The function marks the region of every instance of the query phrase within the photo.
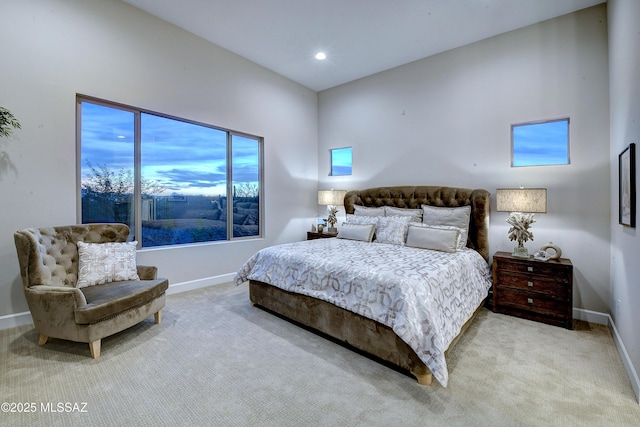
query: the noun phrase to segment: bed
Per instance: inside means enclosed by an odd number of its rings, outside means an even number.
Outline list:
[[[404,186],[400,187],[380,187],[347,192],[344,202],[348,225],[343,225],[342,238],[312,240],[275,246],[258,251],[238,271],[235,278],[237,285],[249,281],[250,299],[253,304],[323,334],[414,375],[420,384],[430,385],[434,376],[445,388],[448,382],[446,355],[481,308],[490,288],[488,233],[489,194],[486,190],[430,186]],[[417,229],[460,229],[428,224],[432,212],[468,212],[468,231],[455,234],[458,238],[455,251],[427,249],[405,239],[423,232]],[[377,221],[376,242],[347,238],[353,230],[367,223],[369,216]],[[404,242],[385,241],[385,225],[393,222],[395,236],[402,232],[395,229],[406,223]],[[417,223],[409,213],[423,209],[426,224]],[[383,221],[375,208],[390,213]]]

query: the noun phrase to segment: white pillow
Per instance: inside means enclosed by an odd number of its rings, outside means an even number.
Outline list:
[[[422,222],[423,214],[422,209],[410,209],[400,208],[385,206],[385,216],[407,216],[411,217],[411,222]]]
[[[354,215],[359,216],[370,216],[381,217],[385,216],[385,207],[367,207],[358,205],[354,205]]]
[[[137,241],[127,242],[92,243],[78,242],[79,265],[77,287],[80,288],[117,281],[134,280],[139,280],[136,267],[136,251]]]
[[[422,205],[423,213],[423,223],[429,226],[449,226],[456,227],[462,230],[462,235],[461,233],[459,248],[465,248],[467,243],[471,208],[470,206],[456,207],[437,207],[426,205]]]
[[[427,226],[423,227],[410,225],[408,231],[406,245],[412,247],[436,250],[446,252],[456,252],[460,233],[458,229],[452,228],[431,227]]]
[[[369,216],[365,216],[347,215],[346,219],[346,223],[351,224],[372,224],[377,225],[378,221],[378,219],[383,217]]]
[[[343,223],[339,231],[338,238],[363,241],[368,242],[372,241],[375,230],[375,224],[355,224]]]
[[[406,239],[408,227],[411,217],[403,217],[396,216],[392,217],[379,217],[376,229],[376,237],[375,242],[380,243],[387,243],[399,245],[404,245]]]
[[[422,223],[413,223],[409,223],[410,227],[421,227],[425,228],[428,227],[436,229],[451,230],[457,231],[458,236],[456,245],[457,249],[466,249],[466,240],[462,239],[464,232],[464,230],[458,227],[450,226],[443,226],[429,225]]]

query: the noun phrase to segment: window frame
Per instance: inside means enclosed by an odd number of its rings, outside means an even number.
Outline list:
[[[258,239],[264,238],[264,191],[264,141],[263,137],[210,124],[128,105],[78,93],[76,97],[76,216],[78,224],[82,224],[82,103],[86,102],[101,106],[130,112],[134,114],[134,225],[135,233],[134,237],[138,242],[137,250],[173,248],[184,246],[218,244],[232,241]],[[227,200],[232,200],[233,196],[233,147],[232,143],[235,136],[257,140],[258,146],[258,235],[233,237],[233,203],[226,203],[227,218],[226,223],[226,240],[216,240],[155,246],[142,247],[142,236],[137,234],[142,232],[142,191],[141,184],[142,180],[141,155],[141,120],[142,114],[147,114],[208,128],[226,133],[226,194]]]
[[[570,149],[571,149],[570,126],[570,117],[563,117],[561,118],[549,119],[511,124],[510,131],[510,139],[511,167],[519,168],[522,167],[549,166],[563,166],[571,164]],[[515,154],[515,142],[514,129],[518,127],[551,123],[557,123],[560,122],[566,122],[567,129],[566,154],[567,152],[566,163],[551,163],[529,164],[516,164]]]

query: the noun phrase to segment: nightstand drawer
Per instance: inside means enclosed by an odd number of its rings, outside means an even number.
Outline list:
[[[554,264],[549,264],[541,262],[529,262],[524,263],[508,261],[500,261],[500,267],[502,271],[506,271],[529,274],[536,274],[549,276],[557,280],[568,280],[566,274],[562,274],[563,269]]]
[[[500,300],[499,305],[502,306],[516,308],[547,315],[553,316],[563,312],[566,307],[566,302],[551,298],[532,292],[527,292],[516,289],[506,288],[500,289]]]
[[[503,271],[497,271],[497,279],[500,287],[506,287],[517,288],[526,291],[533,291],[545,294],[546,296],[562,299],[567,299],[567,288],[564,284],[546,276],[526,275],[515,274]]]

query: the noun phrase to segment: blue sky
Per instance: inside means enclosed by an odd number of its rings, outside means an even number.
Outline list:
[[[226,144],[227,132],[216,129],[145,113],[141,114],[142,141],[142,173],[143,179],[159,182],[165,189],[163,196],[174,193],[197,195],[215,196],[226,193]],[[105,164],[115,172],[123,168],[133,170],[134,140],[134,113],[104,106],[82,102],[82,177],[86,178],[88,173],[87,160],[94,166]],[[233,146],[234,181],[257,183],[259,154],[257,140],[235,135],[232,140]]]
[[[346,175],[352,175],[352,147],[345,147],[347,148],[331,149],[331,175],[335,176]]]
[[[564,164],[568,164],[569,158],[569,146],[568,142],[569,134],[569,122],[567,118],[559,121],[532,124],[512,125],[513,161],[513,166],[553,165]]]

